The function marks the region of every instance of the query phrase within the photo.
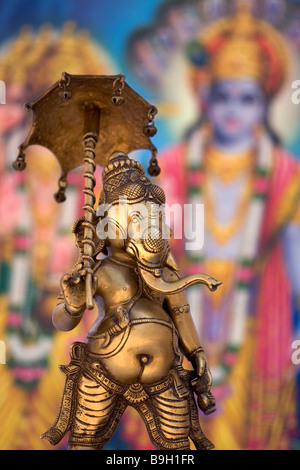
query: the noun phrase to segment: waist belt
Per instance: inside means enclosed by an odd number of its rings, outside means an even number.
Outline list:
[[[168,389],[170,386],[174,386],[175,391],[179,398],[187,397],[187,390],[175,367],[168,374],[163,380],[153,384],[142,384],[138,382],[130,385],[119,383],[109,377],[102,367],[97,357],[86,351],[85,353],[86,365],[83,371],[85,373],[102,385],[107,391],[111,391],[119,395],[122,395],[129,403],[139,403],[149,398],[150,396],[161,393]]]

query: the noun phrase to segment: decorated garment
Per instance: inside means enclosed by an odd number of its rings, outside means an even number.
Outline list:
[[[239,189],[236,213],[242,210],[239,227],[223,233],[214,229],[211,210],[208,199],[208,184],[214,174],[214,166],[206,156],[210,151],[204,144],[205,140],[203,130],[195,132],[187,143],[173,147],[161,155],[164,177],[161,183],[164,187],[168,204],[204,204],[205,216],[205,238],[204,247],[198,251],[186,251],[185,241],[174,240],[174,250],[184,263],[187,273],[208,272],[224,281],[220,294],[212,298],[200,289],[192,289],[188,295],[191,308],[201,341],[206,351],[214,379],[213,392],[217,398],[218,414],[210,419],[206,432],[218,449],[289,449],[292,433],[297,428],[295,394],[295,368],[291,360],[291,349],[294,338],[293,323],[293,284],[285,258],[284,241],[284,230],[291,224],[299,225],[299,207],[300,173],[298,161],[283,149],[274,145],[265,133],[260,136],[257,153],[248,169],[246,162],[244,172],[248,171],[251,189],[245,197],[245,186]],[[226,179],[237,165],[233,164],[219,180]],[[219,239],[218,249],[212,250],[212,238]]]

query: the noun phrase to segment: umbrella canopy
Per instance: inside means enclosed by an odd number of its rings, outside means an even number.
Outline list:
[[[112,154],[117,151],[127,154],[133,150],[148,149],[152,150],[151,168],[153,176],[159,173],[156,157],[156,150],[150,139],[156,132],[154,125],[154,117],[157,112],[156,108],[152,106],[127,85],[123,75],[109,76],[70,75],[63,72],[62,78],[37,99],[25,105],[26,110],[32,110],[34,114],[33,124],[26,141],[20,147],[18,156],[13,165],[16,170],[21,171],[25,169],[25,149],[32,145],[39,145],[47,148],[56,156],[62,169],[62,175],[59,181],[59,191],[54,195],[57,202],[65,201],[66,177],[68,172],[80,166],[85,163],[85,177],[84,229],[84,237],[82,242],[84,249],[82,257],[84,269],[82,276],[86,278],[86,305],[88,309],[93,309],[94,305],[93,296],[93,284],[95,243],[94,210],[95,199],[94,188],[96,183],[94,174],[97,164],[103,167],[107,164]]]
[[[86,106],[91,103],[99,108],[101,113],[99,135],[99,139],[95,151],[95,163],[103,167],[106,165],[112,153],[117,150],[126,153],[140,149],[156,150],[150,139],[156,132],[153,122],[154,117],[157,112],[156,108],[150,104],[134,91],[125,81],[123,75],[111,76],[83,76],[64,73],[61,79],[35,100],[26,104],[24,109],[33,111],[34,115],[32,127],[28,136],[21,148],[21,154],[28,147],[32,145],[40,145],[49,149],[57,158],[61,166],[63,175],[83,164],[83,154],[84,118]],[[22,170],[21,165],[18,169]]]

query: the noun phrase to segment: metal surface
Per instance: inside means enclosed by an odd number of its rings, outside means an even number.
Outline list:
[[[26,106],[34,111],[34,122],[27,140],[21,147],[14,168],[19,171],[25,170],[25,153],[28,146],[38,144],[50,149],[60,162],[62,173],[56,198],[58,202],[64,202],[67,172],[85,163],[84,214],[72,227],[80,255],[75,267],[61,278],[61,293],[53,313],[53,324],[58,330],[67,331],[74,329],[80,322],[86,310],[99,305],[99,316],[87,335],[86,343],[75,343],[71,348],[71,363],[61,369],[67,377],[59,414],[55,423],[43,436],[55,446],[69,431],[69,449],[102,449],[112,436],[127,406],[135,407],[143,419],[153,443],[159,449],[189,450],[191,439],[197,449],[210,449],[214,446],[203,434],[198,420],[195,393],[200,408],[206,415],[215,411],[215,400],[211,392],[212,378],[205,354],[196,331],[184,291],[191,285],[204,284],[213,292],[222,283],[203,274],[181,278],[166,237],[165,214],[153,215],[164,211],[165,195],[162,189],[147,178],[143,166],[127,156],[128,152],[138,149],[150,149],[152,153],[150,168],[153,175],[160,173],[155,150],[149,138],[155,134],[154,118],[157,111],[126,84],[123,76],[110,77],[74,76],[63,74],[62,78],[41,97]],[[105,205],[103,215],[95,213],[95,164],[105,167],[102,174],[103,188],[100,200],[100,209]],[[190,360],[193,370],[187,371],[182,367],[184,355]],[[100,253],[108,256],[98,260]],[[107,224],[116,230],[107,230]]]
[[[94,282],[90,284],[95,301],[99,306],[99,317],[89,331],[86,343],[76,343],[71,351],[71,364],[64,368],[67,378],[60,412],[54,426],[43,435],[55,446],[69,430],[69,448],[74,449],[102,449],[112,436],[127,406],[135,407],[144,420],[153,444],[160,449],[173,449],[184,450],[190,448],[189,437],[198,449],[211,449],[214,445],[204,436],[199,424],[194,393],[197,397],[199,407],[207,415],[216,410],[215,400],[211,392],[212,379],[208,364],[193,321],[184,291],[192,284],[205,284],[212,292],[220,286],[220,282],[203,274],[195,275],[180,279],[175,261],[170,251],[168,239],[162,238],[164,215],[153,221],[153,204],[160,206],[166,201],[163,191],[146,177],[142,165],[125,155],[115,152],[102,173],[103,187],[100,204],[110,203],[106,215],[93,222],[98,234],[108,234],[101,246],[107,250],[107,257],[98,262],[99,248],[93,255],[95,266],[91,274]],[[65,331],[75,328],[81,320],[87,307],[85,258],[82,248],[83,237],[79,222],[74,229],[77,239],[77,246],[81,247],[79,260],[72,271],[64,276],[61,283],[62,291],[53,314],[53,321],[56,328]],[[182,368],[184,355],[190,360],[194,370],[189,371]],[[148,228],[139,227],[142,212]],[[106,223],[117,229],[113,237],[113,231],[105,231]],[[121,205],[128,216],[122,216]]]
[[[111,76],[82,76],[63,73],[61,79],[51,87],[41,96],[35,100],[25,105],[25,109],[34,113],[33,125],[26,140],[20,147],[18,156],[12,167],[17,171],[23,171],[26,167],[26,148],[32,145],[40,145],[50,150],[59,161],[62,171],[58,184],[58,191],[54,196],[58,203],[64,202],[66,198],[67,176],[68,172],[85,164],[85,200],[84,211],[85,215],[84,268],[86,272],[86,281],[87,309],[93,309],[92,287],[94,236],[96,231],[93,227],[95,198],[94,189],[96,182],[94,176],[96,165],[105,166],[114,150],[128,152],[139,149],[148,149],[152,151],[151,168],[152,174],[158,174],[156,156],[156,150],[150,140],[151,136],[155,135],[154,118],[157,110],[127,85],[123,75]]]
[[[153,128],[151,116],[157,111],[127,84],[122,82],[124,76],[85,76],[64,74],[62,78],[37,99],[26,104],[26,109],[34,111],[34,118],[32,128],[23,146],[23,150],[32,145],[40,145],[49,149],[57,158],[64,174],[82,165],[82,157],[83,149],[82,140],[84,133],[84,115],[86,104],[93,103],[101,109],[101,127],[95,157],[96,164],[104,167],[113,151],[119,150],[125,153],[140,149],[147,149],[152,150],[153,146],[147,133],[149,122]],[[116,81],[124,84],[122,88],[116,89]]]

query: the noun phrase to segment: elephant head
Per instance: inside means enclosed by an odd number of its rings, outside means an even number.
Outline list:
[[[143,167],[139,163],[116,151],[103,172],[103,190],[100,201],[100,207],[102,207],[101,234],[106,234],[108,243],[135,258],[141,275],[146,284],[152,289],[162,294],[170,294],[182,291],[194,284],[204,284],[212,291],[217,289],[221,282],[203,274],[192,275],[172,282],[164,279],[164,268],[169,268],[174,272],[178,272],[178,268],[170,250],[169,241],[171,231],[165,222],[165,196],[163,191],[160,187],[155,185],[145,176]],[[106,230],[103,228],[106,223]],[[96,231],[99,237],[99,230]]]

